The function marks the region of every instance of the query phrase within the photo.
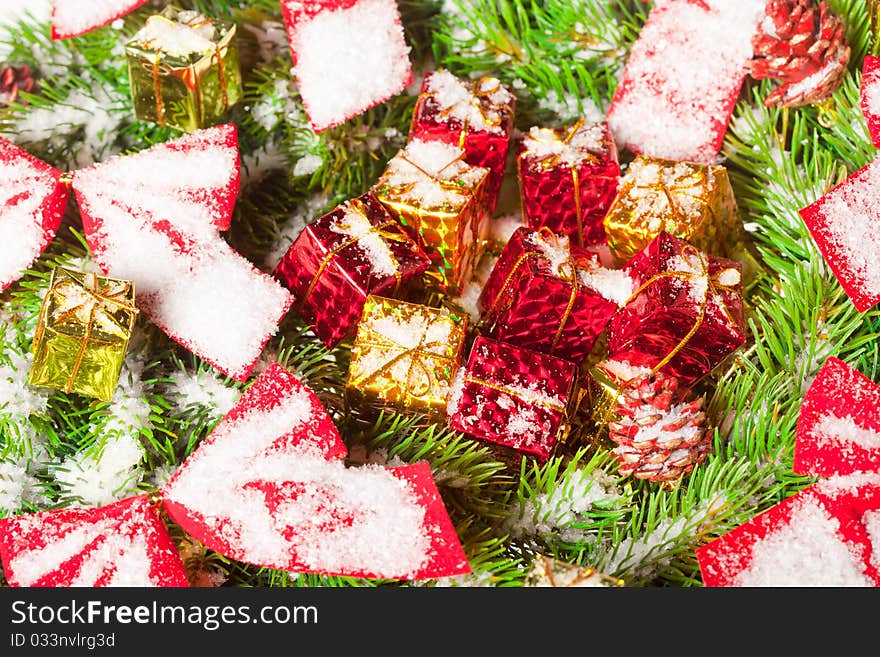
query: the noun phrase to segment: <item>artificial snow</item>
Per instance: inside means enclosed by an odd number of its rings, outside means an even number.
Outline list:
[[[58,464],[50,468],[58,484],[73,506],[96,507],[112,503],[134,493],[142,475],[142,471],[139,465],[144,455],[144,448],[136,437],[125,434],[109,435],[97,448],[81,451],[65,459]]]
[[[867,578],[859,558],[838,534],[840,523],[812,497],[805,497],[792,506],[790,520],[756,542],[752,548],[750,565],[737,575],[734,585],[744,587],[792,586],[831,587],[854,587],[873,586],[871,580]]]
[[[144,25],[132,38],[131,43],[140,44],[149,49],[159,51],[170,57],[178,57],[201,56],[211,53],[215,50],[215,45],[210,36],[203,36],[199,31],[179,22],[171,20],[161,15],[149,16]],[[213,27],[209,26],[213,34]]]
[[[430,95],[437,106],[437,113],[446,119],[452,119],[474,131],[484,131],[492,133],[502,133],[505,129],[500,113],[493,107],[509,105],[514,99],[513,95],[495,78],[486,77],[476,81],[464,80],[445,70],[438,70],[429,75],[425,92]]]
[[[52,24],[54,33],[60,38],[64,38],[84,33],[92,29],[102,26],[146,3],[148,0],[54,0],[52,10]]]
[[[527,158],[537,160],[553,159],[555,166],[576,166],[585,160],[591,159],[596,156],[606,154],[608,150],[608,145],[605,141],[606,131],[605,121],[597,123],[585,123],[572,133],[560,136],[556,131],[547,128],[533,127],[526,134],[522,142]],[[576,126],[571,126],[570,131]]]
[[[669,159],[711,162],[716,158],[730,116],[753,54],[751,41],[764,14],[765,0],[706,0],[699,2],[688,0],[672,0],[654,7],[631,51],[608,116],[614,136],[619,145],[635,152]]]
[[[166,498],[202,516],[209,529],[227,538],[247,561],[281,567],[285,564],[305,564],[309,569],[324,572],[352,572],[365,569],[393,576],[405,576],[418,570],[429,558],[430,538],[426,529],[424,512],[408,483],[384,468],[367,465],[347,470],[342,460],[328,461],[312,443],[290,444],[290,436],[305,433],[312,422],[311,401],[306,389],[288,391],[272,409],[255,408],[232,420],[225,420],[187,461],[165,490]],[[270,508],[269,495],[261,486],[270,486],[279,481],[277,508]]]
[[[306,10],[299,1],[283,0],[291,51],[295,65],[295,74],[304,105],[315,130],[320,131],[339,124],[403,91],[412,78],[409,56],[410,48],[406,43],[396,0],[358,0],[347,8]]]
[[[880,449],[880,433],[870,428],[864,427],[857,424],[851,415],[840,417],[830,413],[823,416],[812,428],[812,434],[821,441],[827,441],[839,446],[843,443],[840,449],[846,449],[846,443],[851,443],[861,448],[868,449]]]
[[[406,197],[414,200],[418,207],[425,209],[461,207],[470,197],[474,188],[488,175],[488,169],[467,164],[464,160],[464,150],[439,141],[412,139],[403,150],[391,158],[382,177],[382,185],[406,189]],[[458,183],[457,187],[450,189],[446,181]]]
[[[874,69],[864,76],[862,81],[863,91],[868,113],[874,117],[880,117],[880,69]]]
[[[871,562],[874,567],[880,569],[880,510],[872,510],[863,514],[862,520],[868,535],[868,539],[871,545]]]
[[[577,266],[577,277],[579,283],[591,289],[604,298],[621,306],[628,301],[634,290],[634,284],[629,272],[602,267],[595,259],[586,266]],[[553,275],[566,279],[571,279],[572,258],[569,238],[563,234],[548,239],[539,230],[528,234],[524,240],[525,244],[536,249],[548,261],[550,270]]]

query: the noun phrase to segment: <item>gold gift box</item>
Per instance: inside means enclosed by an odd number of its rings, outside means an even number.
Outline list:
[[[30,385],[50,387],[107,401],[111,400],[119,378],[127,347],[138,312],[134,306],[134,282],[102,277],[89,273],[81,273],[57,266],[52,274],[50,285],[41,307],[33,343],[33,361],[29,376]]]
[[[609,246],[621,258],[628,259],[637,253],[662,231],[687,241],[699,249],[717,256],[731,256],[742,235],[742,224],[733,190],[725,167],[667,160],[639,155],[632,162],[623,176],[616,196],[604,219],[604,226]]]
[[[585,568],[577,565],[564,562],[544,556],[540,556],[534,560],[524,579],[524,587],[621,587],[626,586],[624,580],[597,572],[595,568]]]
[[[372,190],[376,197],[419,243],[432,260],[432,265],[424,276],[427,287],[451,296],[457,295],[471,276],[482,251],[487,225],[485,189],[489,169],[469,165],[463,160],[464,150],[438,142],[413,141],[393,157]]]
[[[188,132],[213,125],[242,97],[242,85],[235,23],[210,19],[194,11],[185,11],[170,5],[160,13],[149,17],[144,25],[126,44],[132,100],[137,118]]]
[[[467,327],[468,317],[456,314],[446,308],[433,308],[369,294],[366,300],[353,345],[346,384],[346,395],[351,407],[422,412],[431,417],[444,416],[452,382],[460,363]]]

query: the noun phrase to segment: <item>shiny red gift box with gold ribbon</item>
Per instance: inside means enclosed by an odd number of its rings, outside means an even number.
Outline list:
[[[543,460],[551,456],[558,444],[564,442],[570,430],[569,418],[575,403],[577,380],[577,365],[563,359],[480,336],[474,340],[467,364],[459,370],[449,396],[447,414],[449,427],[480,439],[508,447]]]
[[[709,255],[683,240],[662,232],[623,267],[634,280],[635,289],[629,301],[611,319],[608,329],[608,358],[650,368],[679,378],[682,384],[691,385],[706,375],[718,364],[746,342],[743,309],[741,266],[739,262]]]
[[[552,129],[533,127],[518,144],[517,170],[523,216],[528,226],[534,229],[545,227],[557,234],[568,236],[573,243],[580,247],[605,243],[606,239],[603,220],[616,195],[620,178],[620,169],[617,150],[607,122],[587,122],[582,119],[568,127]]]
[[[472,80],[457,77],[444,69],[425,73],[411,123],[409,138],[442,141],[464,149],[466,163],[489,169],[486,191],[487,208],[490,213],[494,212],[503,177],[514,123],[515,95],[496,78],[490,77]]]
[[[610,270],[599,265],[594,255],[570,245],[568,237],[556,235],[545,229],[535,231],[521,226],[512,234],[485,285],[478,303],[481,314],[481,332],[489,337],[580,363],[590,354],[595,342],[619,307],[628,299],[634,288],[628,273],[622,270]]]
[[[274,276],[291,291],[297,300],[296,308],[324,343],[331,348],[354,331],[368,294],[392,296],[403,292],[402,288],[410,279],[423,273],[431,263],[430,259],[399,223],[370,192],[343,203],[330,212],[307,224],[276,267]]]

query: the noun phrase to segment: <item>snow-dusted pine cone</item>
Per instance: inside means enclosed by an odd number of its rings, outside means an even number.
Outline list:
[[[831,95],[840,84],[845,76],[850,55],[850,48],[845,37],[845,26],[838,16],[832,13],[824,0],[818,3],[813,0],[768,0],[765,9],[766,17],[761,23],[752,43],[754,55],[750,68],[750,75],[756,79],[773,79],[782,83],[765,98],[764,105],[771,106],[796,107],[821,101]]]
[[[624,399],[613,410],[618,419],[609,423],[609,436],[618,446],[613,451],[619,462],[618,474],[658,482],[672,482],[689,473],[707,454],[710,448],[710,436],[703,407],[704,396],[683,402],[682,398],[688,391],[680,387],[678,379],[657,373],[642,376],[630,382],[623,392]]]
[[[35,82],[30,69],[26,64],[20,67],[6,66],[0,68],[0,108],[9,105],[19,100],[19,91],[30,92],[33,88]]]

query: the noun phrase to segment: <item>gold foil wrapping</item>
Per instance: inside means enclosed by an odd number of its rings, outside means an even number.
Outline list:
[[[728,257],[733,253],[742,237],[742,225],[736,201],[726,168],[722,166],[671,161],[639,155],[629,166],[622,178],[619,190],[604,219],[604,226],[609,246],[621,258],[628,259],[637,253],[662,231],[687,241],[702,250],[713,255]]]
[[[112,400],[137,314],[134,304],[134,284],[129,281],[107,278],[57,267],[53,272],[48,290],[41,307],[33,344],[33,362],[29,375],[30,385],[50,387],[106,401]]]
[[[433,308],[370,294],[366,300],[353,345],[346,386],[347,401],[354,407],[421,412],[433,417],[444,416],[452,382],[460,363],[468,319],[445,308]]]
[[[242,84],[236,35],[237,27],[233,22],[209,19],[193,11],[184,11],[170,5],[161,13],[148,18],[147,27],[151,21],[171,23],[160,27],[175,30],[188,30],[195,36],[208,35],[200,39],[193,39],[192,44],[202,43],[206,46],[189,52],[166,52],[170,48],[151,36],[149,29],[139,31],[125,46],[128,61],[132,100],[137,118],[189,132],[215,124],[242,97]]]
[[[436,177],[417,165],[413,165],[414,180],[401,183],[400,165],[410,163],[403,151],[394,156],[372,190],[377,198],[417,241],[432,261],[432,265],[424,276],[427,287],[452,297],[460,293],[465,283],[470,280],[482,251],[487,221],[485,190],[488,170],[467,165],[462,161],[453,161],[447,171]],[[446,192],[444,203],[437,205],[427,205],[417,192],[420,184],[429,183]]]
[[[625,587],[624,579],[609,576],[598,572],[593,568],[587,568],[553,559],[541,555],[535,559],[525,577],[524,586],[533,587]]]

